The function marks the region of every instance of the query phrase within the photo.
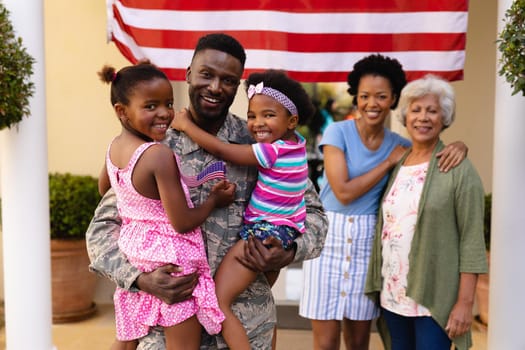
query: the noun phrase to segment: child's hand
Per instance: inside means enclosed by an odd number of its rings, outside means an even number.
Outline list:
[[[235,184],[229,182],[225,180],[221,180],[221,181],[215,184],[211,190],[210,197],[213,197],[215,201],[215,207],[225,207],[229,205],[234,201],[235,197],[235,191],[236,187]]]
[[[173,128],[180,131],[185,131],[189,123],[192,123],[191,116],[190,118],[190,113],[187,108],[184,108],[174,113],[174,117],[171,126]]]

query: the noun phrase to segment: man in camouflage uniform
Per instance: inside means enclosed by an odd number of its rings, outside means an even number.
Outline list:
[[[190,66],[187,70],[187,81],[189,85],[190,111],[195,124],[224,141],[241,144],[253,143],[244,121],[230,113],[229,109],[236,94],[244,68],[245,57],[244,48],[233,38],[223,34],[211,34],[201,38],[198,43]],[[177,271],[177,267],[172,265],[163,266],[149,273],[143,273],[131,265],[118,249],[117,240],[120,223],[114,193],[110,190],[102,200],[87,231],[87,241],[92,270],[114,281],[119,287],[136,291],[140,289],[156,296],[168,303],[179,302],[190,297],[197,280],[195,275],[172,277],[171,273]],[[259,240],[249,240],[246,245],[245,256],[242,262],[249,267],[261,271],[277,270],[292,262],[317,257],[320,253],[327,230],[327,221],[313,185],[310,181],[305,197],[307,208],[306,233],[297,239],[294,249],[285,251],[279,243],[267,249]],[[226,175],[228,180],[236,185],[236,199],[229,207],[216,209],[201,227],[205,237],[209,263],[213,274],[227,251],[238,240],[244,211],[257,177],[255,168],[227,164]],[[275,306],[270,287],[262,273],[238,298],[232,308],[245,327],[253,349],[271,350],[273,331],[276,321]],[[180,158],[180,172],[186,175],[195,175],[217,159],[201,148],[183,133],[169,129],[165,141]],[[162,330],[155,328],[149,335],[141,339],[138,350],[160,350],[165,348]],[[224,349],[228,347],[221,336],[209,336],[204,331],[200,349]],[[195,205],[199,205],[207,198],[211,188],[211,183],[206,183],[196,188],[190,188],[191,199]]]

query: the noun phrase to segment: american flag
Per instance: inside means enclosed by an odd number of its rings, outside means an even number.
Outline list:
[[[226,170],[225,165],[221,160],[217,162],[213,163],[208,166],[198,174],[196,176],[192,176],[181,174],[181,177],[187,186],[192,187],[197,187],[210,180],[215,179],[225,179],[225,174]]]
[[[245,76],[251,72],[272,68],[286,70],[291,77],[302,82],[343,82],[355,62],[368,54],[379,53],[398,59],[402,64],[410,81],[427,73],[433,73],[450,80],[463,79],[468,11],[468,0],[234,0],[107,0],[108,20],[108,39],[113,41],[125,57],[133,63],[140,59],[147,58],[165,71],[171,80],[184,80],[186,69],[190,62],[198,38],[210,32],[224,32],[238,39],[245,48],[247,53]]]

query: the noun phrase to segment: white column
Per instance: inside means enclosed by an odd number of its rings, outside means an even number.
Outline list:
[[[525,197],[525,98],[520,93],[511,97],[511,87],[501,76],[496,77],[494,139],[492,228],[489,315],[488,340],[488,349],[525,349],[525,335],[522,322],[517,320],[525,313],[525,300],[522,295],[525,288],[525,273],[523,269],[523,260],[525,245],[525,219],[523,201]],[[498,0],[498,34],[501,30],[504,13],[511,6],[512,0]]]
[[[35,84],[36,91],[30,102],[31,115],[25,119],[16,127],[0,132],[2,217],[3,235],[4,277],[6,324],[6,350],[52,350],[51,313],[51,287],[49,221],[47,151],[47,134],[46,125],[43,6],[42,0],[3,0],[4,5],[10,11],[10,18],[17,35],[22,38],[28,53],[36,59],[32,80]]]

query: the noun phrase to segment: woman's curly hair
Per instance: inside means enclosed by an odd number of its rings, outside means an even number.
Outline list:
[[[353,105],[357,105],[357,98],[358,86],[361,78],[366,75],[374,75],[383,77],[390,81],[392,92],[396,99],[390,109],[395,109],[397,105],[402,88],[407,84],[406,77],[402,67],[398,60],[379,54],[374,54],[365,57],[354,64],[353,69],[348,75],[347,82],[349,87],[347,90],[350,95],[353,96]]]

